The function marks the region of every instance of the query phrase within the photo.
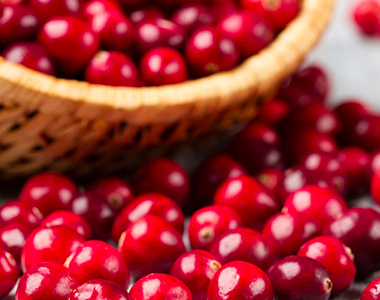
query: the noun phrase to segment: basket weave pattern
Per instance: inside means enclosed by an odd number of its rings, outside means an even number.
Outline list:
[[[170,86],[138,88],[119,88],[92,85],[87,83],[50,77],[8,62],[0,57],[0,176],[7,177],[26,175],[43,170],[86,174],[99,168],[103,170],[123,167],[137,160],[136,153],[145,154],[139,150],[159,145],[163,146],[223,130],[239,121],[246,121],[254,116],[258,101],[266,98],[273,94],[281,81],[295,71],[306,55],[319,39],[328,23],[334,6],[334,0],[304,0],[301,13],[276,39],[271,45],[233,70],[196,80]]]

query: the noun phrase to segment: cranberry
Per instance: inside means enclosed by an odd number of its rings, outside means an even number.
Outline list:
[[[228,299],[233,300],[237,299],[246,300],[250,299],[265,300],[272,300],[273,296],[272,285],[267,276],[261,269],[249,263],[240,261],[236,261],[227,264],[220,268],[211,281],[208,291],[208,300],[226,300]]]
[[[365,187],[368,187],[372,179],[375,174],[380,168],[380,150],[375,152],[370,156],[370,160],[368,165],[365,171],[365,177],[363,178],[365,183]]]
[[[133,286],[130,292],[130,294],[133,299],[146,300],[159,300],[163,299],[168,300],[192,300],[193,298],[191,292],[187,286],[177,278],[170,275],[153,273],[146,276],[137,281]]]
[[[353,13],[353,18],[361,32],[367,35],[375,35],[380,33],[380,3],[375,0],[363,0],[357,3],[359,4],[354,8]]]
[[[280,190],[280,186],[284,178],[284,173],[281,171],[277,169],[273,168],[268,168],[257,174],[257,178],[260,182],[267,190],[281,205],[283,204],[283,200],[281,199]]]
[[[30,0],[29,5],[35,10],[36,14],[43,23],[52,18],[60,16],[78,16],[81,10],[83,1],[81,0]]]
[[[140,63],[140,69],[143,77],[145,81],[148,85],[156,86],[174,84],[183,82],[187,80],[188,76],[187,68],[186,63],[183,56],[177,51],[173,49],[165,47],[159,47],[161,48],[156,48],[149,51],[144,55]]]
[[[121,12],[122,10],[118,3],[113,1],[114,0],[92,0],[87,2],[84,6],[82,10],[82,15],[83,15],[85,19],[90,20],[93,16],[104,13],[109,12]]]
[[[246,228],[240,228],[228,231],[216,238],[210,249],[210,253],[214,255],[223,264],[234,261],[245,261],[253,264],[264,270],[266,270],[275,260],[275,254],[272,246],[264,236],[254,230]]]
[[[55,75],[55,68],[52,62],[47,53],[43,47],[35,43],[18,43],[12,45],[5,49],[1,55],[7,60],[11,62],[20,64],[26,67],[36,71],[50,75]]]
[[[85,241],[84,238],[75,231],[67,227],[61,226],[55,226],[57,227],[45,228],[38,228],[31,233],[27,239],[21,254],[21,266],[23,271],[25,272],[33,266],[45,262],[55,262],[63,265],[67,258]]]
[[[43,220],[43,216],[37,208],[31,206],[27,203],[22,201],[16,200],[7,202],[0,207],[0,228],[12,223],[17,222],[22,223],[28,226],[33,229],[39,226]]]
[[[315,102],[323,102],[323,99],[318,98],[309,91],[299,85],[292,79],[288,81],[281,87],[277,96],[280,99],[284,101],[292,108],[296,108],[308,105]]]
[[[380,170],[374,174],[374,175],[371,182],[371,194],[373,198],[373,199],[378,205],[380,202]]]
[[[186,44],[185,55],[190,66],[196,74],[206,76],[218,72],[230,70],[238,64],[239,60],[239,53],[237,47],[233,41],[226,37],[216,28],[209,26],[204,26],[194,32],[188,40]]]
[[[212,255],[208,252],[201,250],[192,250],[180,256],[174,264],[171,270],[170,274],[178,278],[189,287],[193,296],[193,299],[202,300],[207,300],[207,290],[211,280],[214,276],[221,266],[221,263]]]
[[[256,120],[259,122],[266,124],[270,126],[276,126],[281,123],[282,120],[286,117],[290,110],[290,109],[289,105],[285,102],[281,100],[274,99],[263,103],[258,109]]]
[[[227,180],[232,178],[236,178],[246,174],[245,170],[239,163],[229,156],[224,154],[219,154],[210,157],[205,160],[197,169],[193,177],[193,184],[194,198],[198,203],[203,204],[210,204],[217,189],[223,182]]]
[[[231,141],[227,148],[228,152],[240,162],[251,174],[255,174],[268,167],[274,167],[281,168],[283,165],[283,156],[279,148],[279,137],[276,131],[272,128],[264,124],[258,123],[252,123],[236,135]]]
[[[315,186],[307,186],[289,195],[286,200],[283,211],[291,213],[296,212],[301,213],[315,221],[323,228],[331,221],[340,217],[344,212],[348,210],[348,207],[344,199],[334,192],[328,189]]]
[[[380,298],[380,292],[379,294],[380,286],[380,278],[376,278],[376,279],[369,283],[369,284],[365,289],[361,295],[360,300],[379,300]]]
[[[265,189],[257,180],[252,177],[246,176],[242,176],[235,179],[231,179],[225,182],[217,191],[214,198],[214,204],[219,205],[226,205],[236,211],[241,218],[244,226],[257,230],[261,230],[266,221],[273,215],[279,211],[280,209],[276,201],[269,195]]]
[[[115,214],[106,201],[97,194],[90,192],[85,192],[74,199],[71,205],[71,211],[76,214],[83,217],[89,224],[94,237],[101,240],[105,240],[109,238],[112,226],[115,216]]]
[[[25,4],[25,1],[23,0],[0,0],[0,5],[21,5]]]
[[[271,43],[275,36],[275,32],[269,21],[264,17],[251,11],[239,11],[241,12],[236,12],[227,16],[221,20],[218,26],[224,35],[228,37],[235,42],[243,58],[249,57],[259,52]]]
[[[157,7],[149,6],[151,7],[143,7],[135,10],[130,14],[130,18],[132,22],[136,25],[146,21],[154,21],[160,19],[165,19],[164,13]]]
[[[336,238],[327,236],[321,236],[312,239],[303,245],[298,252],[298,255],[308,257],[317,261],[326,269],[333,284],[332,294],[338,294],[348,289],[354,281],[356,273],[356,268],[353,259],[353,255],[350,249],[344,245],[341,241]]]
[[[243,0],[242,3],[243,8],[259,12],[267,16],[276,29],[280,31],[286,27],[297,15],[300,9],[300,5],[298,0],[247,0]]]
[[[21,278],[16,294],[16,300],[48,299],[67,300],[70,296],[74,289],[78,287],[78,282],[74,275],[62,265],[52,262],[46,262],[41,264],[37,264],[29,269]]]
[[[127,288],[129,283],[129,272],[121,254],[111,246],[104,242],[100,241],[88,241],[81,244],[71,256],[66,260],[65,265],[75,275],[80,285],[88,281],[96,279],[101,279],[113,281],[121,287]]]
[[[341,104],[337,106],[334,110],[335,114],[340,118],[342,122],[345,126],[349,126],[350,124],[354,123],[360,119],[368,116],[371,115],[371,108],[370,108],[366,106],[362,103],[364,101],[354,99],[352,100],[347,100]]]
[[[201,209],[194,213],[189,222],[189,236],[191,247],[194,249],[199,249],[208,250],[215,239],[226,231],[238,228],[242,225],[240,217],[237,213],[227,206],[212,205]]]
[[[89,63],[85,71],[85,79],[88,83],[112,86],[123,86],[136,87],[140,85],[140,80],[137,68],[133,61],[126,55],[122,53],[114,51],[109,52],[105,51],[99,51],[92,59]]]
[[[59,210],[63,210],[67,208],[78,193],[76,185],[68,178],[66,176],[54,173],[41,173],[32,177],[26,182],[21,191],[20,196],[21,199],[29,204],[38,208],[44,216],[46,216],[55,211]]]
[[[370,208],[354,208],[345,212],[336,220],[332,222],[325,228],[323,233],[340,239],[345,245],[351,249],[355,257],[355,262],[359,277],[367,276],[380,267],[380,237],[376,234],[375,234],[380,227],[380,213]]]
[[[0,298],[3,298],[9,294],[16,284],[18,280],[20,273],[19,275],[19,270],[16,262],[10,253],[6,252],[4,249],[0,248]]]
[[[184,29],[168,20],[158,18],[154,20],[149,20],[143,21],[137,25],[137,32],[136,41],[137,49],[141,52],[139,53],[144,53],[154,48],[161,47],[166,47],[164,46],[180,49],[182,48],[185,41],[185,33]]]
[[[33,9],[29,7],[18,5],[6,5],[0,8],[0,43],[3,45],[8,45],[13,43],[31,40],[37,35],[40,24],[40,22],[35,13]]]
[[[180,232],[163,220],[154,216],[145,216],[130,225],[120,239],[119,244],[119,249],[123,255],[133,278],[137,279],[150,273],[157,272],[169,272],[171,267],[178,257],[186,251]]]
[[[289,256],[277,262],[268,269],[267,273],[273,285],[274,295],[283,300],[303,299],[324,300],[328,300],[330,297],[333,284],[327,272],[321,264],[310,258],[299,256]]]
[[[213,12],[215,21],[217,21],[230,14],[234,13],[237,9],[237,2],[239,1],[231,0],[212,0],[209,6],[212,12]]]
[[[81,285],[73,292],[68,300],[107,300],[111,299],[124,300],[133,300],[127,292],[122,288],[115,283],[111,281],[103,280],[99,279],[97,280],[92,280],[85,283]]]
[[[27,238],[32,230],[30,227],[22,223],[13,222],[7,225],[0,229],[0,247],[11,254],[14,259],[20,264],[21,252],[24,246]]]
[[[87,189],[98,194],[105,199],[111,207],[115,212],[119,212],[126,206],[132,202],[134,198],[134,195],[132,189],[128,183],[121,179],[116,177],[106,177],[92,182]]]
[[[211,25],[214,20],[214,16],[210,8],[204,5],[200,4],[192,4],[180,7],[172,16],[172,21],[179,26],[180,26],[186,30],[187,34],[191,34],[195,30],[200,27],[204,25]]]
[[[46,227],[48,228],[56,226],[63,226],[68,227],[74,230],[83,237],[87,240],[92,237],[92,233],[89,225],[87,221],[82,217],[71,212],[67,211],[58,211],[53,213],[43,220],[41,227]]]
[[[273,247],[277,255],[281,257],[284,257],[296,254],[300,247],[306,242],[320,233],[321,229],[317,223],[301,213],[294,212],[292,213],[279,213],[272,217],[265,225],[263,231],[263,235],[266,237]]]
[[[96,35],[92,32],[87,24],[79,19],[74,17],[57,17],[50,20],[44,24],[39,34],[39,41],[46,49],[51,58],[55,61],[60,72],[68,76],[76,75],[84,69],[87,64],[99,49],[99,41]]]
[[[174,227],[180,232],[182,233],[184,229],[184,217],[181,210],[174,201],[160,194],[146,194],[138,197],[121,212],[117,217],[113,225],[112,232],[112,237],[115,242],[117,242],[122,234],[128,227],[130,224],[147,215],[152,215],[162,219]]]
[[[132,180],[132,184],[138,194],[151,193],[160,193],[167,196],[177,202],[181,206],[187,202],[190,191],[190,180],[185,170],[173,161],[165,158],[153,158],[142,165]]]

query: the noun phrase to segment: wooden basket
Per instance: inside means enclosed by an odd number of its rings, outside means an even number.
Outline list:
[[[130,88],[100,86],[72,80],[59,79],[38,73],[0,58],[0,177],[24,176],[43,170],[48,170],[82,175],[99,170],[104,172],[134,164],[147,154],[147,150],[159,146],[163,149],[175,142],[186,141],[208,134],[220,131],[239,121],[245,121],[253,117],[258,101],[264,99],[273,94],[281,81],[295,71],[306,55],[317,42],[325,29],[331,16],[335,0],[304,0],[301,13],[276,39],[271,45],[233,70],[204,78],[175,85],[158,87]]]

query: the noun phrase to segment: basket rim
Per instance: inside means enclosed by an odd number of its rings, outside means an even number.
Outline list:
[[[52,98],[80,102],[97,106],[106,106],[114,109],[132,112],[137,109],[148,108],[163,109],[168,107],[191,106],[192,111],[198,109],[207,110],[214,109],[215,105],[227,107],[233,103],[236,93],[242,93],[246,96],[260,92],[268,78],[282,78],[291,74],[310,49],[316,44],[323,32],[331,16],[335,0],[303,0],[302,8],[298,15],[276,38],[270,45],[257,54],[251,57],[232,70],[215,74],[210,76],[177,84],[155,87],[114,87],[90,84],[82,81],[63,79],[43,74],[26,68],[20,65],[11,63],[0,57],[0,82],[5,82],[17,89],[21,88],[34,93],[47,96],[40,99],[48,99]]]

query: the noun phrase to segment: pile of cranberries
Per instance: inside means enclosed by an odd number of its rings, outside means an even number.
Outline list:
[[[349,100],[332,110],[324,104],[330,88],[330,83],[324,71],[313,65],[297,72],[282,86],[277,98],[262,104],[255,119],[233,138],[223,153],[216,154],[206,159],[191,176],[178,164],[168,158],[154,158],[142,165],[129,183],[114,177],[100,179],[80,188],[66,176],[53,173],[41,173],[30,178],[22,188],[19,199],[10,201],[0,207],[0,298],[4,297],[14,288],[22,272],[16,293],[16,300],[56,299],[61,300],[269,300],[326,300],[347,290],[356,278],[365,278],[380,269],[380,212],[377,208],[355,207],[352,198],[370,191],[375,204],[380,204],[380,117],[356,99]],[[379,300],[380,279],[376,279],[364,290],[361,300]]]
[[[90,83],[114,86],[128,86],[133,87],[169,85],[231,69],[245,59],[257,53],[267,46],[286,25],[297,16],[300,8],[299,0],[155,0],[0,0],[0,53],[6,59],[40,72],[65,78],[84,80]]]

